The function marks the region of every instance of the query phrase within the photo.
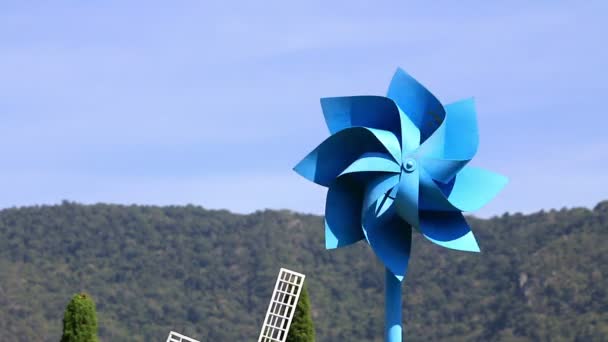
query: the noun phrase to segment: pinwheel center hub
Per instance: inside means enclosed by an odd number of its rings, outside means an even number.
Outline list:
[[[409,173],[414,171],[416,168],[417,164],[415,159],[411,158],[406,158],[403,164],[403,167],[404,171]]]

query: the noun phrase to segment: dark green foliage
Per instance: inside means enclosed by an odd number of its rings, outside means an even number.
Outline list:
[[[295,313],[291,324],[286,342],[315,342],[314,328],[310,308],[310,303],[306,286],[304,286],[301,293],[297,304]]]
[[[94,302],[89,296],[83,293],[75,295],[68,304],[63,319],[63,333],[61,338],[61,342],[97,342],[97,321]]]
[[[0,341],[59,341],[65,299],[85,288],[96,299],[100,341],[162,341],[172,329],[203,341],[249,341],[257,339],[279,268],[284,267],[306,273],[317,341],[383,341],[383,268],[369,247],[363,242],[337,250],[325,251],[322,217],[283,211],[261,211],[246,216],[192,206],[174,207],[99,205],[85,206],[66,202],[61,205],[7,209],[0,211]],[[415,233],[410,268],[403,287],[404,335],[407,341],[608,341],[608,201],[592,210],[578,209],[543,212],[530,215],[508,214],[488,220],[469,219],[482,249],[482,254],[460,252],[437,247]]]

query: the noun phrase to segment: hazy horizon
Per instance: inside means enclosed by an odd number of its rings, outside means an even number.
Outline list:
[[[135,206],[170,207],[181,207],[192,206],[201,208],[206,210],[219,211],[227,211],[232,214],[241,215],[249,215],[256,212],[268,210],[277,211],[289,211],[297,214],[322,216],[324,213],[319,213],[300,211],[287,208],[261,208],[246,212],[241,212],[235,211],[225,208],[221,208],[207,207],[200,204],[193,203],[175,204],[155,204],[151,203],[147,204],[139,203],[122,203],[100,202],[92,202],[88,203],[75,201],[64,199],[54,203],[47,203],[20,205],[0,208],[0,211],[5,210],[31,208],[31,207],[60,206],[66,203],[89,206],[98,205],[114,205],[127,207],[131,206]],[[608,199],[598,201],[595,205],[587,206],[575,206],[556,208],[543,208],[527,212],[522,212],[518,211],[512,212],[494,213],[480,216],[478,212],[464,212],[465,217],[473,217],[481,219],[489,219],[506,215],[533,215],[537,213],[566,210],[572,210],[582,208],[592,211],[601,203],[608,202]]]

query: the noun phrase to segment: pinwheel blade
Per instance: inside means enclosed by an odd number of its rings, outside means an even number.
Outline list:
[[[400,173],[400,166],[388,155],[384,153],[377,153],[373,152],[371,153],[366,153],[361,156],[345,169],[340,175],[340,176],[353,173],[368,172],[379,172]]]
[[[397,106],[391,99],[380,96],[351,96],[347,97],[338,97],[322,98],[320,101],[327,126],[331,134],[347,128],[360,126],[391,131],[399,139],[401,139],[400,122],[399,112]]]
[[[374,210],[376,217],[381,217],[392,205],[394,200],[394,196],[391,191],[395,188],[399,181],[399,175],[393,174],[384,174],[376,177],[366,184],[363,201],[363,211],[365,212],[370,208]]]
[[[420,147],[416,153],[420,157],[421,162],[434,179],[444,182],[448,181],[473,158],[477,150],[479,142],[475,108],[473,99],[462,100],[446,106],[446,117],[442,124]]]
[[[399,142],[393,133],[388,131],[361,127],[354,127],[342,130],[333,135],[328,138],[302,160],[294,169],[298,173],[302,176],[320,185],[328,187],[334,179],[338,176],[350,165],[361,156],[366,153],[372,152],[389,153],[394,160],[398,161],[401,155]]]
[[[437,98],[417,81],[403,70],[399,68],[395,73],[390,84],[388,91],[387,96],[394,101],[403,112],[407,115],[420,131],[420,136],[422,143],[440,126],[444,119],[445,113],[443,107]]]
[[[421,139],[421,134],[419,129],[409,117],[399,108],[400,119],[401,117],[402,153],[402,159],[405,158],[405,155],[415,150],[419,147]]]
[[[418,160],[424,169],[433,179],[443,183],[449,183],[459,171],[463,169],[470,160],[469,159],[463,160],[450,160],[435,158],[422,157]]]
[[[481,168],[473,167],[464,167],[456,176],[453,186],[449,192],[448,199],[451,204],[462,211],[474,211],[484,206],[500,192],[508,182],[508,178]]]
[[[450,202],[444,192],[444,189],[449,188],[453,183],[443,186],[443,183],[438,183],[424,170],[420,170],[420,185],[419,206],[419,210],[424,211],[461,211]]]
[[[407,272],[411,248],[411,227],[402,220],[395,216],[387,220],[378,220],[370,209],[369,213],[363,215],[364,219],[363,225],[366,239],[376,254],[387,268],[402,282]]]
[[[412,226],[417,227],[419,223],[419,169],[416,169],[408,173],[402,171],[395,199],[395,207],[398,214],[402,219]]]
[[[336,180],[329,188],[326,199],[325,214],[325,237],[326,249],[332,249],[342,247],[356,242],[364,238],[361,223],[361,212],[363,196],[361,191],[347,178],[342,177]]]
[[[447,248],[464,251],[479,252],[480,250],[475,238],[471,230],[466,221],[460,212],[424,211],[420,211],[420,224],[419,228],[421,232],[427,239],[436,244]]]
[[[437,130],[420,148],[427,157],[456,160],[464,160],[471,159],[476,153],[479,141],[475,107],[474,100],[471,98],[450,104],[445,107],[446,111],[445,119],[442,124]]]
[[[498,194],[507,183],[508,179],[501,175],[476,167],[464,167],[450,182],[446,183],[434,181],[426,172],[422,171],[420,177],[420,210],[433,211],[463,211],[467,212],[474,211],[482,207]]]

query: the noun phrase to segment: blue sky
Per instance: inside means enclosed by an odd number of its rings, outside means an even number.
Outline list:
[[[512,180],[502,194],[477,214],[481,216],[575,206],[591,206],[608,197],[608,122],[604,102],[608,93],[607,1],[369,1],[267,1],[263,2],[153,1],[9,1],[0,2],[0,145],[4,148],[0,164],[0,207],[56,203],[64,199],[87,203],[193,204],[245,213],[264,208],[285,208],[304,212],[323,213],[325,189],[301,178],[290,169],[327,135],[319,103],[319,97],[364,94],[383,95],[394,71],[399,65],[420,80],[444,103],[472,96],[476,97],[482,144],[473,163],[507,175]]]

